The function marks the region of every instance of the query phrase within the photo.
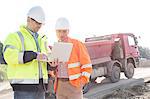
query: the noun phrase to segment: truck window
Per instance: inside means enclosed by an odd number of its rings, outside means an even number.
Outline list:
[[[130,47],[132,45],[136,45],[133,37],[129,36],[128,35],[128,40]]]

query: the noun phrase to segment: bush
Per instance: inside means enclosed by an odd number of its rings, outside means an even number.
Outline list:
[[[0,64],[0,82],[5,81],[3,80],[7,80],[6,65],[4,65]]]

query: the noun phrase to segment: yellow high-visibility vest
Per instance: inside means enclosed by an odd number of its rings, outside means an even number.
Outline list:
[[[30,32],[27,30],[25,26],[21,26],[19,30],[23,37],[23,43],[25,44],[23,45],[21,40],[17,33],[13,33],[9,34],[4,43],[4,45],[6,48],[4,52],[4,57],[8,65],[7,71],[7,75],[10,82],[10,83],[15,84],[38,84],[39,82],[39,66],[41,66],[42,70],[43,82],[46,83],[48,82],[47,63],[45,62],[39,62],[35,59],[30,62],[24,63],[23,62],[23,54],[22,47],[24,46],[24,49],[27,51],[31,51],[38,52],[37,50],[36,43]],[[42,53],[46,53],[45,42],[45,40],[40,36],[38,36],[38,42]]]

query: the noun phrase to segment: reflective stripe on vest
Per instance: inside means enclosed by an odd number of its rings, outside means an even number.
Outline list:
[[[69,76],[70,81],[71,80],[78,79],[81,75],[84,76],[88,77],[89,78],[90,77],[90,73],[86,72],[82,72],[82,74],[80,73],[72,75]],[[68,68],[71,68],[80,67],[81,63],[80,65],[80,62],[75,62],[77,63],[68,64]],[[92,64],[86,64],[82,66],[81,69],[86,68],[91,68],[92,66]]]
[[[24,42],[24,38],[21,32],[19,30],[17,33],[21,41],[22,46],[22,50],[23,51],[19,52],[18,60],[19,64],[23,64],[23,57],[25,49]]]
[[[91,74],[87,72],[82,72],[82,76],[87,76],[85,77],[89,78]]]
[[[23,60],[24,52],[19,52],[18,57],[18,62],[19,64],[23,64],[24,63]]]
[[[24,38],[21,32],[19,30],[17,33],[21,41],[22,45],[22,51],[25,51],[24,40]]]
[[[23,59],[24,51],[20,51],[22,52],[19,52],[18,57],[18,63],[21,64],[23,63]],[[14,46],[10,45],[6,45],[4,49],[4,51],[8,48],[12,49],[16,49],[19,50]],[[22,41],[21,40],[21,42],[22,42]],[[24,42],[24,41],[23,40],[23,42]],[[23,49],[24,49],[24,48],[23,47]]]
[[[21,41],[22,47],[22,51],[26,50],[25,49],[24,42],[24,38],[22,34],[20,34],[22,33],[18,31],[17,33]],[[10,45],[6,45],[4,49],[4,51],[8,48],[14,49],[18,49],[14,46]]]
[[[24,84],[39,84],[39,79],[9,79],[9,82],[12,84],[17,84],[15,83]],[[43,83],[48,83],[48,80],[47,79],[43,79]]]
[[[79,67],[81,65],[80,62],[78,62],[74,63],[68,64],[68,68],[72,68]]]
[[[77,74],[71,75],[69,77],[69,81],[70,80],[78,79],[81,75],[81,73]]]
[[[18,49],[14,46],[10,45],[6,45],[4,49],[4,53],[7,48],[14,49]]]
[[[92,68],[92,64],[84,64],[86,65],[82,65],[81,69],[86,68]]]

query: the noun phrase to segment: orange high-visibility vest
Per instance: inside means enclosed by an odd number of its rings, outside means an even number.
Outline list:
[[[74,39],[68,38],[68,42],[73,44],[73,46],[72,50],[71,55],[68,62],[67,61],[68,65],[68,70],[69,80],[72,85],[76,87],[80,87],[85,84],[89,82],[89,78],[92,72],[92,66],[90,58],[87,50],[85,46],[82,42],[79,41]],[[56,85],[58,84],[55,84],[55,89],[56,87]],[[57,83],[57,81],[55,82]]]

